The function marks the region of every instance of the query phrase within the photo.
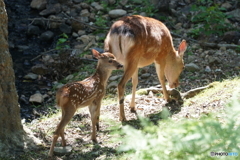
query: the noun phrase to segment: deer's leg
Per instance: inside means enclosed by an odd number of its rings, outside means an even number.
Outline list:
[[[64,129],[65,127],[69,122],[74,114],[76,110],[74,107],[64,107],[68,109],[62,110],[62,117],[60,123],[58,125],[53,137],[53,140],[51,145],[50,150],[48,155],[50,156],[54,155],[53,154],[54,147],[56,143],[59,136],[63,137],[62,138],[62,145],[65,146],[66,146],[66,143],[64,135]]]
[[[138,69],[135,69],[137,70],[133,73],[132,78],[132,97],[130,105],[131,111],[132,112],[136,112],[135,103],[135,98],[136,88],[138,84]]]
[[[60,131],[60,135],[62,139],[62,146],[66,146],[66,142],[64,134],[64,128]]]
[[[118,85],[118,97],[120,112],[120,116],[119,120],[122,121],[126,121],[126,119],[124,109],[124,93],[126,84],[128,81],[133,75],[136,71],[137,69],[137,65],[138,63],[135,58],[135,61],[130,59],[129,57],[128,61],[129,62],[124,65],[124,74],[119,84]]]
[[[100,105],[97,107],[97,111],[96,124],[96,128],[98,132],[99,130],[99,125],[100,111],[101,105],[101,101],[97,103]]]
[[[94,101],[89,107],[89,111],[91,115],[92,127],[92,131],[91,140],[96,143],[97,143],[96,134],[97,119],[98,113],[98,108],[100,108],[100,105],[95,103]]]
[[[165,82],[164,67],[160,67],[160,64],[156,63],[155,62],[156,71],[160,82],[163,90],[164,99],[167,101],[171,101],[170,100],[166,87]]]

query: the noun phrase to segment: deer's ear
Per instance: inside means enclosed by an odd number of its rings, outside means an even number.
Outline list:
[[[178,50],[178,54],[182,57],[183,57],[185,50],[186,52],[187,46],[187,42],[184,40],[183,39],[179,46]]]
[[[92,48],[92,53],[95,58],[100,59],[101,57],[101,55],[97,50],[93,49]]]

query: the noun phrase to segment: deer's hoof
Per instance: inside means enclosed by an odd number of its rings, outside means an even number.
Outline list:
[[[97,139],[95,138],[93,139],[92,140],[93,143],[98,143]]]
[[[121,117],[118,119],[122,122],[126,122],[127,121],[125,117]]]
[[[130,107],[131,114],[132,113],[136,113],[136,108],[134,107]]]

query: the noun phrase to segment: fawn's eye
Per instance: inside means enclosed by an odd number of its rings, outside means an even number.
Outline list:
[[[110,60],[109,59],[109,63],[112,63],[114,61]]]

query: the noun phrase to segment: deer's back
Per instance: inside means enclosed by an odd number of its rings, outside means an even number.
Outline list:
[[[171,34],[166,26],[161,22],[155,19],[141,16],[134,15],[136,16],[128,16],[121,19],[115,22],[112,26],[106,38],[105,43],[105,50],[113,53],[120,62],[124,64],[126,58],[136,57],[136,55],[130,53],[137,53],[140,58],[139,65],[148,65],[148,63],[152,63],[158,56],[164,56],[168,53],[174,51]]]

